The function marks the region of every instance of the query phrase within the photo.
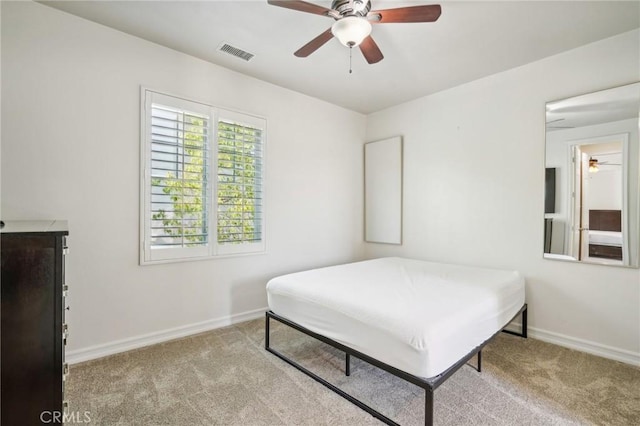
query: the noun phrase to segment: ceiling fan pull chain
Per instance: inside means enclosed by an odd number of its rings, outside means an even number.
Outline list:
[[[350,45],[349,48],[349,72],[351,75],[352,71],[352,51],[353,45]]]

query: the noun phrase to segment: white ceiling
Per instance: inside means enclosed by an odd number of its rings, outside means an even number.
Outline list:
[[[638,119],[640,112],[640,82],[627,85],[547,103],[546,112],[547,131],[552,131],[600,124],[629,119]]]
[[[251,76],[363,113],[369,113],[568,50],[586,44],[640,27],[640,1],[558,1],[442,2],[442,15],[436,23],[374,24],[372,35],[385,56],[380,63],[368,65],[358,50],[353,50],[353,73],[349,74],[349,50],[334,39],[307,58],[294,57],[293,52],[330,27],[334,20],[330,18],[268,5],[266,0],[217,1],[46,1],[42,3]],[[427,1],[404,1],[372,0],[372,10],[436,3]],[[248,62],[218,51],[218,46],[224,42],[254,54],[254,58]],[[313,2],[330,9],[331,1],[321,0]]]

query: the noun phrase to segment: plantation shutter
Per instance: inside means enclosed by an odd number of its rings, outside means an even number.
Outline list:
[[[264,121],[253,117],[227,112],[223,112],[218,120],[217,129],[217,240],[219,252],[223,254],[256,251],[264,249],[263,210],[263,159]]]
[[[147,257],[152,260],[207,255],[210,236],[208,219],[209,193],[208,175],[210,168],[210,136],[211,114],[199,104],[154,93],[149,108],[148,136],[149,140],[149,159],[148,230],[147,234],[149,254]]]

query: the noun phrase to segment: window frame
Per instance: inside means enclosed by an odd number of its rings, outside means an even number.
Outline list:
[[[140,109],[140,207],[139,216],[140,220],[139,265],[146,265],[190,261],[258,254],[266,254],[265,185],[265,177],[267,121],[264,117],[217,107],[208,103],[141,86]],[[208,158],[210,166],[206,173],[207,191],[206,211],[208,234],[208,243],[204,246],[155,249],[151,248],[151,166],[151,107],[154,102],[182,110],[209,116],[209,150]],[[233,122],[261,129],[261,154],[260,189],[262,196],[261,212],[259,223],[261,230],[261,238],[259,242],[218,243],[218,124],[221,120]]]

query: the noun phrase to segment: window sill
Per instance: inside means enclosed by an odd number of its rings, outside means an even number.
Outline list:
[[[223,259],[243,257],[257,256],[264,255],[268,254],[266,250],[258,252],[239,253],[229,254],[224,254],[212,256],[205,256],[193,257],[179,258],[156,260],[146,260],[140,259],[139,266],[148,266],[162,264],[181,263],[198,261],[202,261]]]

